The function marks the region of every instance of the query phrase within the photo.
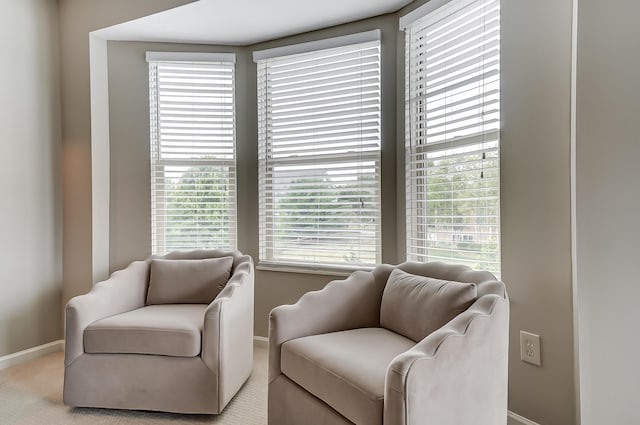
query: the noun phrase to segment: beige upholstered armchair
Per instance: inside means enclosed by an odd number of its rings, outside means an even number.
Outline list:
[[[253,361],[253,329],[254,273],[252,258],[237,251],[196,250],[169,254],[131,263],[126,269],[113,273],[109,279],[95,285],[89,293],[74,298],[66,305],[66,326],[64,403],[71,406],[132,409],[211,414],[220,413],[250,375]]]
[[[487,272],[474,271],[465,266],[408,262],[396,266],[382,265],[369,272],[357,271],[344,280],[333,281],[322,290],[305,294],[296,304],[277,307],[270,314],[268,412],[270,425],[505,425],[507,420],[507,368],[509,305],[504,284]]]

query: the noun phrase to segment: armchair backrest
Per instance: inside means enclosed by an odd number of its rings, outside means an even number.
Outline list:
[[[484,297],[490,295],[506,298],[505,285],[489,272],[473,270],[465,265],[453,265],[440,262],[419,263],[415,262],[405,262],[396,266],[382,265],[375,268],[373,274],[384,288],[380,301],[380,325],[417,342],[441,327]]]
[[[219,249],[197,249],[186,251],[174,251],[163,256],[151,256],[146,261],[150,269],[147,285],[147,305],[174,303],[182,304],[187,303],[195,303],[208,304],[216,298],[234,274],[239,264],[247,260],[239,251],[230,251]]]
[[[424,263],[414,262],[403,262],[396,267],[408,273],[456,282],[474,283],[477,288],[477,297],[479,298],[485,295],[494,294],[502,297],[506,297],[505,283],[497,280],[493,274],[487,271],[474,270],[467,266],[456,264],[449,264],[437,261]]]
[[[231,273],[232,275],[235,270],[236,266],[246,258],[240,251],[234,250],[235,251],[219,249],[196,249],[194,250],[174,251],[162,256],[152,256],[146,261],[150,262],[153,258],[174,259],[198,259],[217,258],[230,256],[234,258]]]

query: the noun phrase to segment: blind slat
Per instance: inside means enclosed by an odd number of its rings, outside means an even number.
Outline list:
[[[312,268],[358,267],[376,264],[380,261],[380,68],[379,41],[256,61],[258,65],[260,262],[264,264],[301,266]]]
[[[407,260],[432,261],[437,260],[469,265],[473,268],[488,270],[500,276],[500,212],[499,207],[500,51],[499,0],[454,0],[406,26],[406,77],[406,208],[407,214],[406,237]]]
[[[162,254],[179,249],[210,248],[235,249],[236,229],[234,69],[234,62],[173,62],[149,61],[150,91],[151,151],[152,250],[153,254]]]

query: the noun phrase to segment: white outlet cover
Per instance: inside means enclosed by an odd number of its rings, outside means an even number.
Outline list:
[[[520,331],[520,340],[521,360],[532,364],[537,366],[541,366],[541,355],[540,336],[538,335],[523,331]]]

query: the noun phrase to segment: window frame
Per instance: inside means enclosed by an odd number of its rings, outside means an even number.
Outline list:
[[[237,56],[233,53],[162,52],[146,52],[146,60],[149,65],[149,97],[150,135],[149,139],[150,155],[150,180],[151,250],[153,255],[161,255],[175,250],[224,248],[228,250],[235,250],[237,246],[237,162],[236,103],[236,74],[235,65]],[[229,109],[232,121],[230,125],[231,137],[230,158],[217,159],[194,156],[190,158],[161,158],[163,148],[162,144],[159,93],[160,88],[157,84],[157,68],[158,64],[215,65],[230,68],[229,80],[230,86],[231,100]],[[212,245],[203,240],[192,243],[187,246],[168,246],[167,242],[166,223],[168,214],[166,189],[162,189],[169,179],[164,177],[166,167],[178,167],[194,169],[200,167],[220,167],[226,170],[226,176],[223,180],[226,187],[226,206],[224,210],[227,218],[228,228],[225,238],[228,243],[221,245]],[[209,144],[202,144],[204,149],[215,150],[216,139]],[[185,121],[193,120],[197,113],[188,117]],[[226,104],[221,102],[212,104],[218,106]],[[210,125],[215,121],[201,121]],[[219,124],[221,132],[225,128],[223,124]],[[230,146],[226,146],[228,155]],[[178,149],[178,154],[185,152]],[[195,135],[192,142],[198,139]],[[210,86],[204,88],[211,90]]]
[[[370,269],[381,262],[381,250],[382,229],[381,220],[381,181],[380,177],[382,132],[381,127],[381,87],[379,87],[377,96],[379,121],[377,133],[377,152],[360,154],[359,162],[368,159],[375,163],[375,188],[376,192],[375,207],[375,260],[367,264],[349,264],[329,262],[316,262],[277,258],[269,250],[277,245],[273,241],[268,243],[266,239],[274,237],[274,233],[268,233],[271,227],[266,225],[276,219],[274,203],[267,200],[270,190],[267,185],[259,184],[259,206],[260,210],[259,229],[259,258],[257,268],[262,270],[287,271],[343,276],[356,269]],[[258,66],[257,100],[259,115],[258,122],[259,144],[259,181],[264,181],[265,177],[275,175],[266,171],[267,167],[277,163],[267,152],[271,149],[266,123],[269,120],[267,106],[269,99],[267,91],[267,79],[261,81],[261,66],[272,59],[280,59],[345,47],[375,42],[379,53],[381,49],[380,39],[381,35],[380,29],[361,33],[263,50],[254,52],[253,57]],[[381,61],[378,52],[377,69],[379,84],[381,76]],[[309,155],[309,162],[313,162],[314,155]]]
[[[437,253],[432,258],[469,265],[473,268],[485,268],[499,276],[501,271],[500,230],[500,183],[499,179],[500,119],[500,76],[499,69],[500,5],[498,0],[432,0],[400,18],[400,29],[405,31],[405,192],[406,212],[405,230],[406,238],[405,249],[406,259],[416,261],[431,261],[429,250],[433,250]],[[452,57],[465,54],[459,46],[465,42],[472,44],[473,36],[466,28],[453,33],[461,40],[457,46],[440,47],[426,36],[442,37],[441,29],[454,14],[472,8],[480,8],[488,6],[498,11],[497,21],[498,47],[487,48],[489,52],[497,50],[497,81],[485,82],[484,71],[496,66],[487,60],[488,54],[483,50],[478,61],[482,78],[477,81],[483,88],[477,102],[483,104],[474,108],[483,112],[475,117],[476,123],[455,106],[453,101],[449,107],[447,98],[472,102],[460,94],[455,94],[455,83],[471,85],[468,78],[463,76],[462,59],[438,73],[434,72],[439,63],[449,63]],[[456,167],[456,157],[472,158],[475,153],[482,156],[474,162],[480,164],[478,175],[479,186],[485,190],[485,216],[476,211],[472,215],[457,217],[460,210],[453,207],[457,199],[453,183],[450,189],[449,235],[442,231],[437,222],[440,215],[430,216],[428,211],[440,208],[433,206],[446,190],[435,189],[434,176],[430,170],[439,167],[447,170],[449,166]],[[443,113],[433,114],[438,96],[428,90],[439,85],[444,99]],[[446,250],[439,246],[438,239],[447,240],[451,247],[452,258],[438,258]],[[456,127],[454,118],[461,122],[466,119],[470,122],[468,135]],[[482,40],[482,49],[489,45],[486,41],[490,39],[486,28],[482,28],[477,39]],[[477,261],[471,259],[478,248],[460,249],[458,244],[471,245],[482,245]],[[466,218],[472,223],[466,228],[456,230],[457,220]],[[492,253],[493,257],[487,260],[483,257],[485,246],[490,248],[494,243],[496,248]],[[445,129],[443,141],[433,137],[434,129]],[[485,86],[497,87],[497,94],[485,94]],[[497,104],[497,110],[486,110],[484,105]],[[473,133],[474,127],[482,127],[481,131]],[[441,154],[444,161],[433,160]],[[482,179],[495,181],[494,186]],[[458,168],[458,174],[469,172]],[[497,115],[497,128],[492,127],[494,123]],[[488,121],[491,112],[493,123]],[[430,108],[427,102],[430,98],[432,103]],[[470,229],[473,225],[481,230]],[[497,210],[495,216],[489,213]],[[448,163],[446,158],[454,158]],[[418,89],[423,91],[417,96]],[[451,170],[444,175],[450,176]],[[429,82],[429,73],[433,79]]]

